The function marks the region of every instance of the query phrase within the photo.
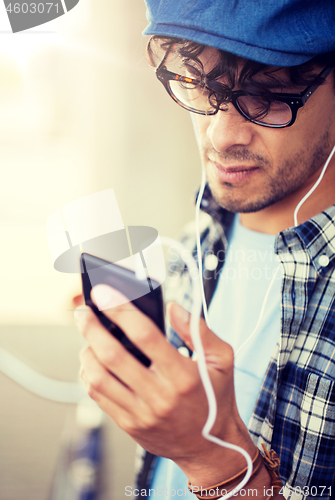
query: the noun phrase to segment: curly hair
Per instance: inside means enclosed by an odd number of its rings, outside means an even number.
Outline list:
[[[220,95],[227,95],[236,87],[250,95],[259,96],[270,105],[271,99],[271,89],[279,89],[283,91],[289,86],[307,87],[313,84],[324,84],[325,78],[315,76],[315,69],[330,66],[335,67],[335,51],[317,56],[303,64],[286,68],[285,79],[277,73],[284,68],[271,66],[246,59],[225,51],[217,49],[218,57],[216,65],[206,74],[202,63],[199,57],[207,46],[183,39],[171,37],[164,37],[156,35],[150,38],[147,47],[147,52],[150,64],[156,66],[161,62],[162,58],[157,62],[158,52],[163,52],[163,58],[165,53],[171,50],[181,58],[182,62],[186,65],[192,64],[192,72],[197,71],[206,77],[206,82],[210,82],[209,88],[212,92],[210,100],[213,107],[219,109],[224,99],[220,99]],[[267,77],[266,82],[255,79],[260,73]],[[219,82],[224,77],[226,84]]]

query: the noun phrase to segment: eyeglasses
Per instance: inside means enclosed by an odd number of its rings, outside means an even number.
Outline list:
[[[203,115],[214,115],[220,110],[226,110],[228,103],[232,103],[238,112],[245,118],[253,123],[267,127],[280,128],[289,127],[295,122],[298,110],[305,105],[308,100],[322,83],[312,84],[300,93],[270,93],[264,97],[249,94],[241,90],[233,91],[218,82],[205,80],[200,70],[196,68],[194,64],[182,64],[179,60],[178,74],[167,69],[167,59],[170,53],[168,51],[156,71],[156,75],[174,101],[189,111]],[[315,82],[321,77],[325,79],[333,70],[333,66],[326,66],[316,78]],[[217,89],[219,84],[223,87],[221,91],[214,90],[213,86]]]

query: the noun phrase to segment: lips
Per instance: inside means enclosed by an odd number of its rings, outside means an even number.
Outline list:
[[[223,166],[213,161],[209,160],[212,165],[214,166],[214,170],[216,175],[221,182],[236,183],[248,178],[255,174],[259,169],[259,167],[255,166],[238,165],[230,166]]]

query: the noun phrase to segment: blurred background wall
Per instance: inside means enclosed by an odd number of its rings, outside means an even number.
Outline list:
[[[45,227],[48,216],[65,204],[92,193],[113,187],[126,225],[146,225],[155,227],[161,235],[177,237],[184,223],[193,217],[193,194],[200,181],[200,166],[189,114],[174,105],[146,62],[145,49],[146,41],[141,32],[146,24],[144,3],[140,0],[80,0],[77,6],[66,15],[37,29],[13,34],[5,28],[0,33],[0,233],[1,237],[0,264],[0,346],[42,374],[59,380],[76,381],[79,368],[77,353],[83,343],[72,322],[72,296],[80,292],[79,276],[55,272],[50,258]],[[74,418],[75,405],[52,402],[32,394],[2,374],[0,366],[0,500],[47,500],[64,439],[64,430]],[[134,443],[109,421],[105,425],[104,468],[101,499],[116,499],[124,495],[124,485],[132,484]],[[4,10],[0,10],[0,16],[6,17]]]

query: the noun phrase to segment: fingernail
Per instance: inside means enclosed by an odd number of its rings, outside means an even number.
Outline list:
[[[170,307],[173,309],[173,315],[182,323],[186,324],[189,322],[190,314],[182,307],[178,304],[174,304]]]
[[[80,330],[84,327],[87,321],[87,315],[90,309],[85,306],[78,306],[74,311],[74,320],[77,326]]]
[[[100,285],[96,285],[92,290],[91,296],[93,301],[100,310],[109,309],[117,306],[128,301],[125,298],[121,293],[107,285],[102,284]]]

